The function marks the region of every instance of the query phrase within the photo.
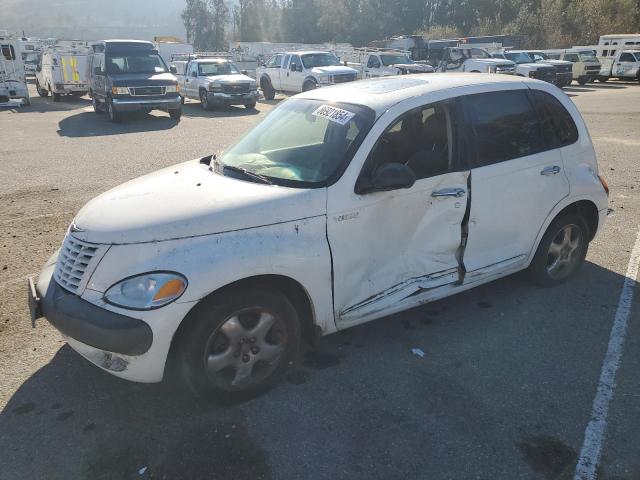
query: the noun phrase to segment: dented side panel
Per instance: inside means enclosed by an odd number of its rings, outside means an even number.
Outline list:
[[[431,197],[434,191],[456,187],[466,192],[469,172],[455,172],[417,181],[410,189],[359,195],[353,194],[343,203],[333,203],[330,193],[327,223],[328,236],[333,256],[335,293],[334,306],[338,326],[345,322],[351,325],[385,315],[388,308],[423,290],[459,281],[459,267],[458,254],[462,237],[461,225],[467,206],[466,197]]]

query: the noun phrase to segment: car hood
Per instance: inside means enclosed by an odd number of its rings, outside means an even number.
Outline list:
[[[490,65],[494,65],[498,66],[499,65],[513,66],[516,64],[515,63],[509,60],[498,59],[490,58],[492,59],[486,58],[477,58],[475,59],[471,59],[475,62],[478,62],[484,64]]]
[[[338,74],[357,74],[356,70],[352,68],[343,66],[327,66],[323,67],[314,67],[312,70],[313,73],[322,74],[329,74],[333,75]]]
[[[160,86],[175,85],[177,81],[176,77],[170,73],[150,74],[146,73],[144,74],[109,74],[113,86]]]
[[[269,225],[322,215],[326,214],[326,189],[297,189],[256,183],[223,176],[210,170],[208,166],[195,160],[167,168],[133,180],[104,193],[87,203],[74,218],[74,236],[87,242],[102,244],[125,244],[151,242],[221,233]]]
[[[208,76],[205,78],[209,81],[222,84],[231,84],[246,83],[250,83],[254,81],[253,79],[245,75],[241,74],[231,74],[229,75],[224,75]]]
[[[414,63],[404,64],[399,63],[391,65],[394,67],[407,70],[413,72],[422,72],[429,73],[434,72],[434,68],[430,65],[426,64]]]

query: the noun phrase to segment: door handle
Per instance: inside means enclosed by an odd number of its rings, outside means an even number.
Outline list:
[[[459,188],[445,188],[440,190],[432,192],[431,197],[453,197],[458,198],[463,197],[466,193],[465,189]]]
[[[544,176],[548,176],[558,174],[561,170],[559,166],[550,166],[552,167],[547,167],[543,169],[540,173],[540,174]]]

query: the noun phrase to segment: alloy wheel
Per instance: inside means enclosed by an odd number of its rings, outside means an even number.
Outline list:
[[[571,274],[576,267],[580,260],[579,251],[583,241],[582,234],[582,230],[576,225],[570,224],[564,226],[557,234],[552,241],[549,248],[547,258],[547,265],[546,267],[548,275],[555,280],[559,280],[566,277]]]

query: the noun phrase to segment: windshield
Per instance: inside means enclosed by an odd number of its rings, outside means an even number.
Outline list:
[[[336,66],[340,65],[340,60],[334,55],[330,53],[317,53],[315,54],[310,54],[302,55],[302,62],[305,68],[309,69],[309,68],[329,66]]]
[[[531,52],[530,54],[534,59],[536,61],[547,60],[549,59],[547,55],[541,52]]]
[[[529,55],[529,54],[522,52],[514,53],[506,52],[505,55],[506,59],[510,60],[518,64],[530,63],[534,63],[534,61]]]
[[[160,56],[155,53],[113,53],[106,58],[106,72],[112,74],[128,73],[135,74],[145,74],[162,73],[167,71],[166,65]]]
[[[240,73],[237,67],[233,63],[229,62],[214,62],[210,63],[198,63],[198,76],[214,76],[221,75],[238,74]]]
[[[399,54],[383,54],[379,56],[384,66],[388,66],[398,64],[410,64],[415,63],[407,55]]]
[[[579,55],[582,62],[596,62],[598,61],[594,53],[589,51],[585,51],[587,52],[580,52]]]
[[[235,145],[222,155],[219,162],[223,166],[236,167],[267,178],[273,183],[293,187],[312,187],[323,186],[341,174],[371,127],[375,119],[375,113],[367,107],[358,105],[339,103],[328,104],[322,101],[305,99],[291,99],[277,108]]]
[[[23,53],[22,56],[24,63],[34,65],[38,63],[39,58],[39,54],[37,53]]]

